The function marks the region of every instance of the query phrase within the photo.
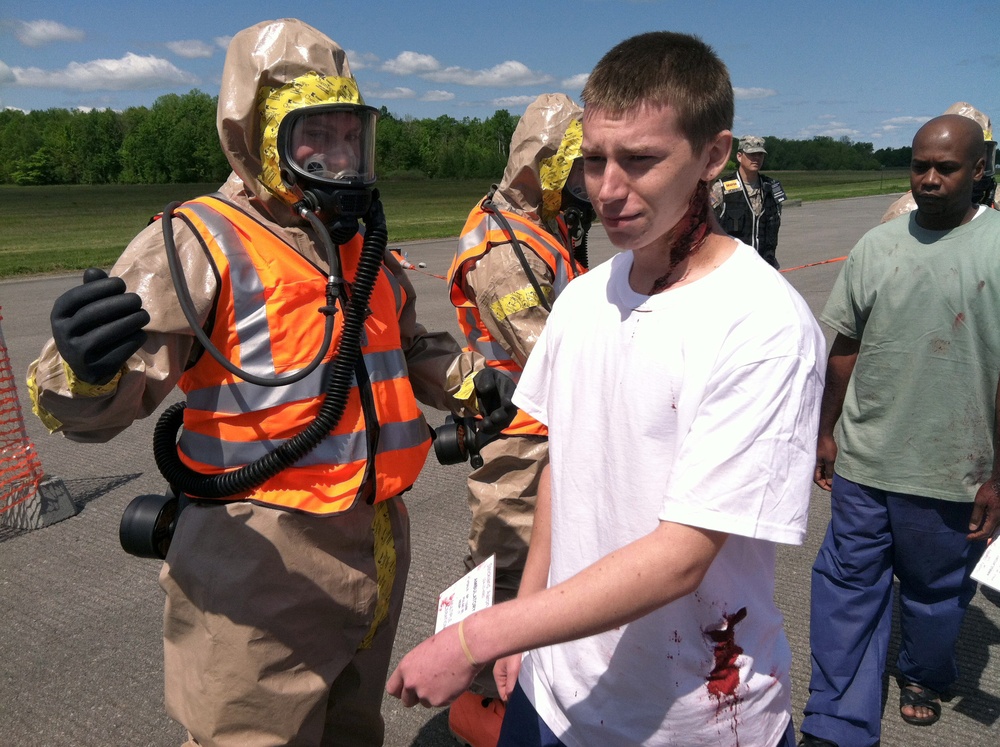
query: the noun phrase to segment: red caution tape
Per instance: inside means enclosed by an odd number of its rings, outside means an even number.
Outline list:
[[[801,269],[825,264],[838,262],[846,260],[846,256],[834,258],[817,262],[815,262],[798,266],[779,270],[780,273],[785,273]]]

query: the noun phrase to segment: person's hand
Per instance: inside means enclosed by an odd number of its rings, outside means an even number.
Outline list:
[[[1000,525],[1000,495],[998,495],[998,488],[997,479],[991,476],[977,491],[969,524],[970,533],[966,538],[971,541],[988,540]]]
[[[85,271],[82,284],[67,291],[56,299],[50,317],[50,323],[56,348],[77,378],[89,384],[100,385],[111,381],[128,359],[146,341],[146,334],[142,329],[150,320],[149,314],[143,309],[140,297],[134,293],[128,293],[122,278],[108,276],[103,270],[91,268]]]
[[[832,482],[834,474],[834,466],[838,449],[833,436],[820,434],[817,443],[817,455],[814,479],[816,485],[828,492],[832,490]]]
[[[451,625],[432,637],[427,639],[405,655],[388,679],[386,689],[389,694],[400,699],[403,705],[409,708],[419,703],[426,707],[447,705],[467,689],[482,667],[473,667],[463,650],[458,635],[458,625]]]
[[[521,653],[499,659],[495,662],[493,670],[494,680],[500,697],[503,702],[507,702],[517,683],[519,673],[522,659]]]
[[[481,430],[484,435],[491,436],[497,435],[511,423],[517,412],[517,407],[511,402],[516,385],[510,377],[494,368],[486,368],[476,373],[473,380],[478,402],[478,410],[482,417]]]

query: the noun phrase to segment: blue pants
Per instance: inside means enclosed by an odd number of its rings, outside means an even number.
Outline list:
[[[966,541],[972,505],[895,493],[856,484],[835,474],[832,488],[830,524],[812,570],[810,634],[812,673],[801,731],[846,747],[869,747],[880,740],[882,691],[892,620],[893,574],[899,579],[901,639],[897,666],[902,677],[938,691],[947,690],[958,676],[954,651],[963,617],[977,587],[969,577],[986,544]]]
[[[518,683],[508,699],[497,747],[565,747],[538,714]]]
[[[538,714],[518,683],[509,698],[497,747],[565,747],[564,743],[559,740]],[[787,730],[775,747],[795,747],[795,728],[790,719]]]

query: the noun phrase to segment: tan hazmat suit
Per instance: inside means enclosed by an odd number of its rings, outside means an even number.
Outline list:
[[[372,506],[361,500],[352,511],[324,518],[247,503],[193,504],[183,511],[159,579],[166,596],[164,618],[166,711],[190,731],[190,745],[245,747],[282,744],[319,745],[381,745],[384,732],[380,706],[410,558],[408,516],[398,496]],[[203,353],[180,309],[168,267],[159,220],[133,239],[111,271],[139,296],[150,315],[147,341],[109,385],[94,387],[70,378],[51,339],[28,371],[36,411],[50,429],[78,441],[103,443],[155,409],[174,387],[188,363]],[[235,35],[228,50],[219,98],[217,127],[233,172],[219,192],[326,273],[326,256],[312,228],[293,211],[274,179],[277,163],[263,163],[261,96],[307,74],[352,78],[345,52],[325,35],[297,20],[262,22]],[[415,320],[413,289],[398,263],[388,255],[384,261],[409,297],[397,323],[409,378],[416,396],[427,405],[469,415],[451,395],[482,360],[461,350],[450,334],[430,334]],[[175,241],[197,317],[204,325],[214,318],[217,278],[198,236],[181,220],[173,220]]]
[[[563,94],[542,94],[528,107],[513,133],[507,167],[492,197],[494,205],[522,235],[522,251],[543,295],[552,303],[563,285],[585,269],[573,258],[574,246],[561,215],[562,193],[573,160],[580,155],[582,109]],[[485,347],[500,346],[493,356],[493,364],[517,377],[540,335],[548,315],[531,284],[510,241],[501,233],[500,224],[478,205],[470,212],[449,281],[452,299],[458,308],[459,324],[467,334],[471,346],[485,331],[490,339]],[[465,567],[471,569],[496,554],[495,598],[498,603],[516,596],[527,554],[540,475],[548,459],[547,434],[534,420],[535,432],[511,434],[510,429],[482,449],[483,466],[472,471],[468,479],[468,499],[472,517]],[[497,697],[490,666],[473,682],[473,692]],[[475,309],[475,320],[461,304]]]

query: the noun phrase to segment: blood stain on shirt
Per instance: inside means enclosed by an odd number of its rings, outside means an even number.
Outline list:
[[[720,708],[724,700],[733,705],[739,701],[736,691],[740,681],[740,673],[736,661],[744,650],[735,643],[735,626],[747,616],[747,609],[743,607],[735,613],[725,616],[726,626],[718,630],[706,631],[706,635],[714,643],[714,667],[707,677],[707,690],[719,702]]]

